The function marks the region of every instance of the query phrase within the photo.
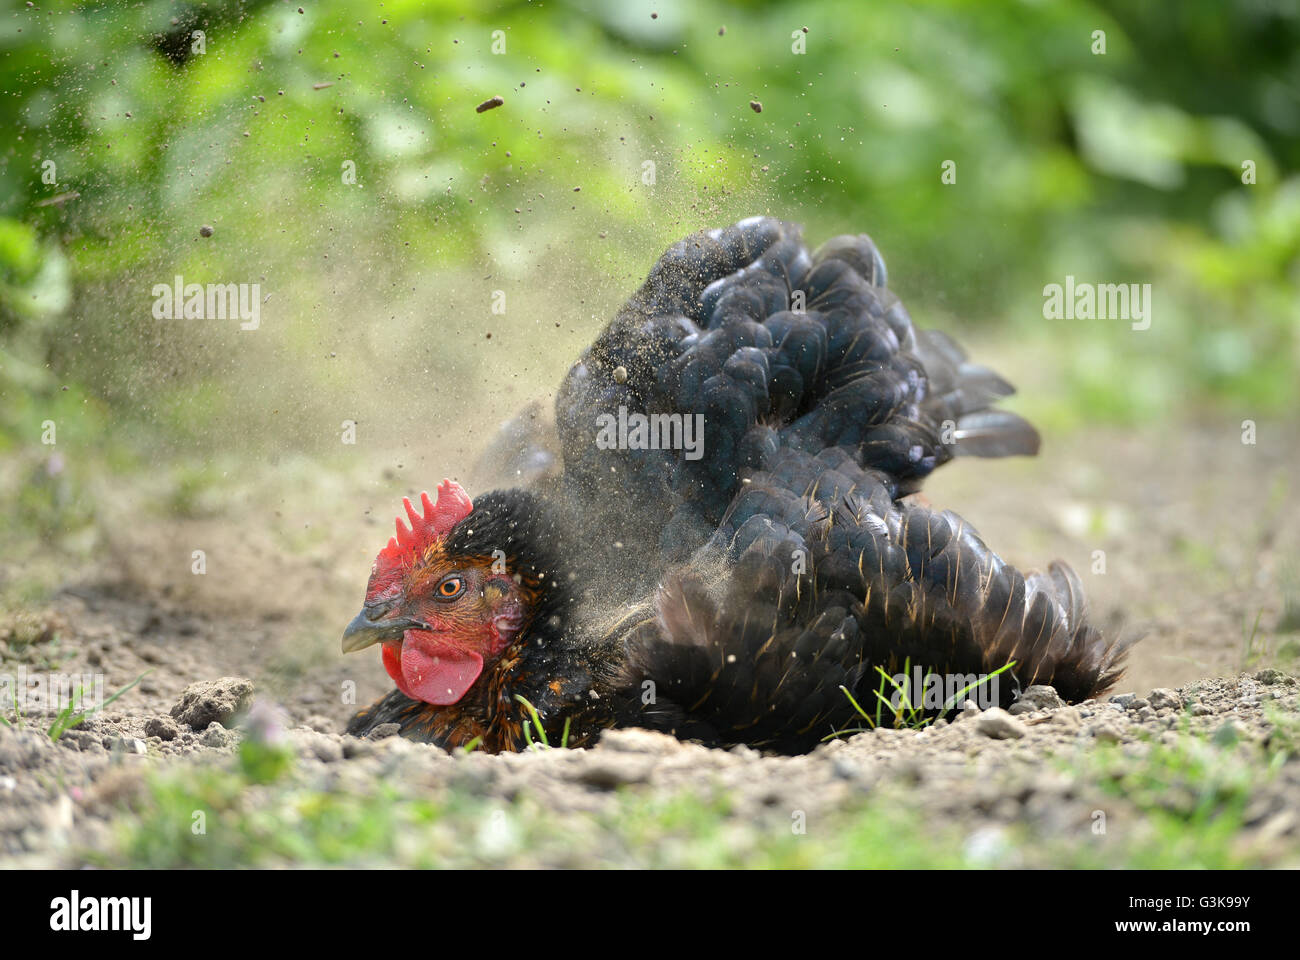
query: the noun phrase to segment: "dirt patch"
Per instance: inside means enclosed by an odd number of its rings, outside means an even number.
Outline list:
[[[148,577],[102,563],[47,602],[0,622],[0,673],[102,675],[106,695],[139,681],[100,714],[51,741],[52,713],[0,706],[11,727],[0,725],[0,861],[7,865],[313,863],[313,852],[278,851],[274,835],[244,848],[230,838],[250,835],[241,817],[303,795],[359,798],[358,818],[373,820],[384,803],[426,811],[404,827],[377,820],[381,854],[328,853],[323,862],[549,865],[749,865],[772,837],[822,837],[824,856],[782,845],[779,863],[839,863],[831,835],[861,836],[860,816],[906,835],[890,818],[905,811],[918,834],[942,835],[957,861],[895,851],[896,862],[957,865],[1113,862],[1157,839],[1165,818],[1212,836],[1195,818],[1231,802],[1234,828],[1221,853],[1248,863],[1297,865],[1300,765],[1287,743],[1298,711],[1293,650],[1300,636],[1300,517],[1286,508],[1300,437],[1280,436],[1253,450],[1205,432],[1141,438],[1096,432],[1032,461],[955,464],[926,489],[931,500],[974,518],[990,545],[1018,565],[1062,557],[1086,572],[1103,550],[1105,571],[1084,573],[1095,614],[1104,628],[1145,632],[1117,698],[1065,707],[1050,691],[1034,690],[1011,713],[987,712],[923,730],[882,730],[827,744],[805,758],[769,757],[749,749],[711,750],[641,731],[612,731],[591,751],[551,750],[507,757],[461,756],[391,737],[361,741],[339,734],[351,712],[386,692],[389,681],[375,658],[341,656],[337,633],[361,595],[370,554],[386,532],[372,514],[392,507],[390,489],[335,481],[334,498],[355,507],[291,545],[271,487],[244,503],[238,528],[266,533],[222,560],[235,574],[220,582],[145,564]],[[280,729],[289,761],[281,779],[183,795],[225,823],[203,847],[140,846],[138,823],[152,816],[158,838],[188,835],[189,822],[169,823],[157,797],[220,773],[241,777],[242,745],[263,739]],[[673,837],[674,797],[691,796],[721,837],[719,860],[692,859],[709,844]],[[105,534],[117,546],[177,542],[175,525],[158,519]],[[187,521],[186,543],[233,543],[229,510]],[[432,825],[418,855],[387,837]],[[1114,480],[1105,464],[1121,462],[1127,481]],[[251,705],[253,732],[234,728]],[[455,830],[472,830],[474,843],[451,842]],[[807,834],[791,833],[792,819],[806,821]],[[627,824],[649,824],[638,841]]]
[[[248,813],[309,793],[352,796],[370,803],[473,803],[474,842],[444,845],[428,854],[439,864],[553,866],[680,864],[691,862],[666,827],[641,848],[609,826],[625,817],[629,804],[686,796],[704,804],[726,798],[718,814],[738,849],[759,850],[771,836],[818,836],[868,802],[883,802],[950,836],[967,865],[1019,866],[1052,863],[1052,843],[1079,846],[1102,862],[1117,849],[1160,841],[1143,782],[1193,743],[1216,751],[1216,764],[1263,767],[1290,729],[1277,718],[1298,716],[1297,681],[1274,670],[1070,706],[977,712],[920,731],[881,729],[826,744],[805,757],[769,757],[744,747],[714,751],[645,730],[609,730],[593,750],[544,749],[515,755],[453,754],[393,737],[365,741],[300,725],[276,737],[293,756],[293,773],[276,787],[242,787]],[[121,817],[143,819],[151,836],[171,832],[188,840],[192,816],[220,803],[198,789],[176,809],[155,809],[144,784],[168,770],[172,789],[202,781],[202,769],[231,767],[231,753],[255,734],[229,730],[214,721],[201,732],[181,723],[172,740],[149,734],[153,716],[94,719],[55,743],[39,730],[0,728],[0,845],[6,865],[130,864],[113,826]],[[1300,763],[1293,759],[1250,781],[1231,846],[1249,863],[1300,866]],[[1154,798],[1162,815],[1193,816],[1205,790],[1221,791],[1224,783],[1196,781],[1191,764]],[[531,810],[573,841],[565,846],[526,843],[509,824]],[[213,827],[210,844],[228,843],[230,832]],[[190,857],[150,865],[189,866]],[[1031,838],[1028,844],[1011,843],[1013,833]]]

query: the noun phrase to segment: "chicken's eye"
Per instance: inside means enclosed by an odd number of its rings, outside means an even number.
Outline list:
[[[463,592],[465,586],[463,578],[457,577],[450,577],[440,582],[436,589],[436,594],[439,599],[447,600],[452,599],[458,596]]]

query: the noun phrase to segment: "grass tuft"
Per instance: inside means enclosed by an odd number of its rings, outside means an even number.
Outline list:
[[[937,713],[927,714],[922,706],[915,706],[911,700],[911,682],[910,657],[904,663],[904,680],[901,685],[881,667],[875,667],[881,678],[880,686],[873,692],[876,700],[874,717],[868,713],[844,685],[839,687],[858,715],[867,722],[867,726],[846,728],[835,731],[822,738],[822,742],[875,729],[884,725],[883,710],[889,710],[892,728],[919,730],[951,711],[966,698],[968,694],[1014,666],[1017,661],[1012,661],[973,683],[969,684],[949,697]],[[899,703],[896,708],[892,699],[885,696],[887,687],[892,687],[898,695]],[[922,684],[931,676],[934,672],[928,669]]]

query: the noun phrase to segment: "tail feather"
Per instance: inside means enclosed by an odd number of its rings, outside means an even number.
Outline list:
[[[1090,624],[1081,580],[1068,565],[1053,562],[1046,571],[1023,574],[1001,560],[958,515],[896,502],[879,476],[855,467],[846,453],[826,451],[816,457],[788,452],[775,473],[756,473],[723,524],[712,548],[734,563],[728,575],[706,582],[698,563],[675,574],[657,599],[658,615],[629,643],[633,661],[669,695],[676,724],[700,722],[718,742],[746,742],[784,750],[807,750],[830,732],[861,722],[840,686],[869,701],[880,682],[877,668],[892,676],[909,666],[947,677],[986,676],[1003,706],[1032,684],[1051,684],[1070,702],[1101,694],[1118,680],[1132,639],[1109,640]],[[1010,663],[1009,677],[991,676]]]
[[[1027,421],[1012,412],[1001,410],[980,410],[960,417],[956,422],[954,437],[956,454],[983,457],[996,457],[1037,454],[1040,446],[1040,437],[1036,429]]]
[[[991,409],[997,401],[1015,393],[1014,387],[992,369],[968,361],[966,351],[952,338],[940,330],[916,330],[915,353],[924,368],[930,391],[921,407],[932,421],[940,425],[950,422],[955,425],[954,452],[958,455],[993,457],[1036,454],[1039,447],[1039,436],[1031,424],[1013,413]]]

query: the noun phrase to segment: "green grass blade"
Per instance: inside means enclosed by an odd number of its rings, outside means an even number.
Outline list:
[[[977,688],[1002,673],[1014,667],[1017,661],[1011,661],[972,684],[969,684],[961,690],[953,694],[945,703],[941,712],[945,713],[954,708],[956,704],[963,702],[963,698],[969,691]]]
[[[72,699],[56,717],[46,734],[56,742],[66,731],[79,725],[92,715],[108,706],[138,684],[152,670],[147,670],[138,676],[130,683],[107,698],[102,703],[83,711],[74,711],[74,706],[81,698],[85,691],[84,686],[78,688]]]
[[[857,713],[865,720],[874,727],[875,724],[872,724],[872,719],[860,705],[845,685],[840,685],[839,688],[845,695]]]
[[[538,735],[543,746],[549,747],[549,743],[547,735],[537,711],[533,704],[521,695],[516,695],[515,699],[525,706],[531,717],[533,726],[537,731]],[[528,729],[528,721],[525,721],[525,733],[529,738],[529,744],[532,744],[530,733]]]

